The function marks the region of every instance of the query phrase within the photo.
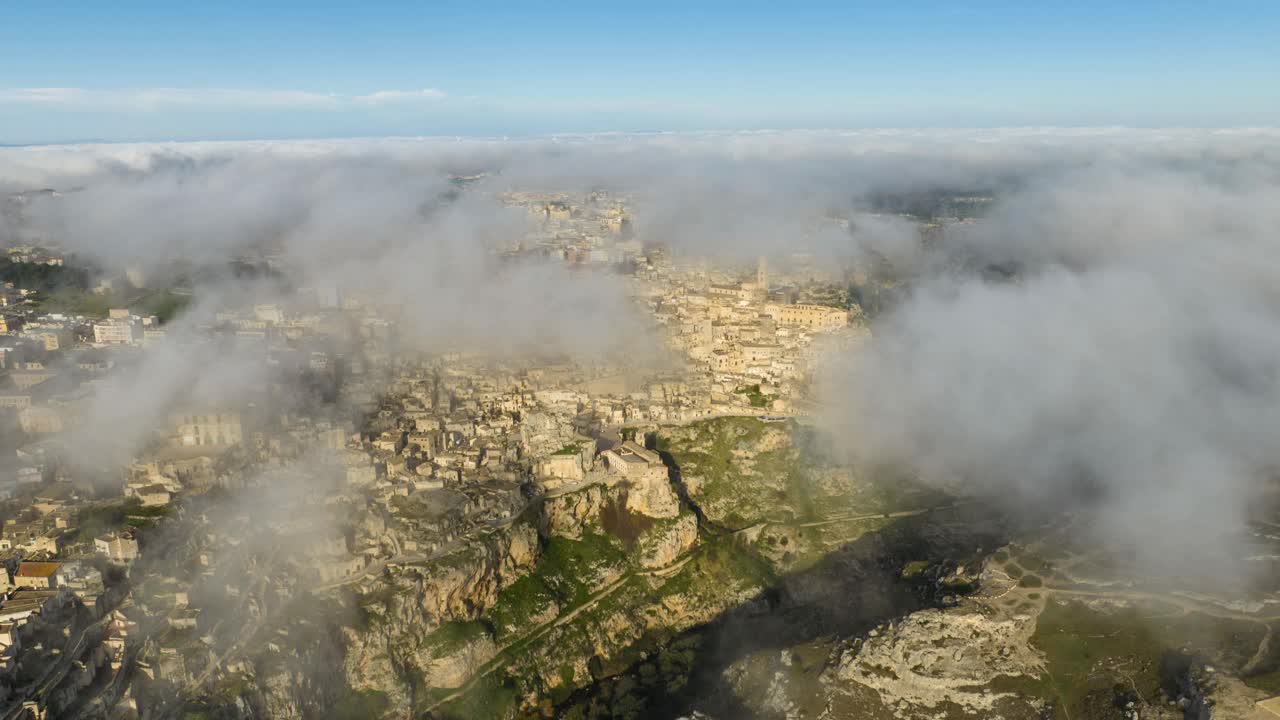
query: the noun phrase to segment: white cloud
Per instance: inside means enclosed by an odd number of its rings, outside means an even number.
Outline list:
[[[194,89],[171,88],[156,88],[128,92],[123,95],[125,104],[148,109],[177,106],[200,107],[261,107],[268,108],[307,107],[324,108],[339,105],[342,99],[337,95],[291,90]],[[100,93],[104,100],[112,100],[113,92],[107,91]]]
[[[51,87],[47,88],[20,88],[0,90],[0,103],[9,104],[70,104],[82,101],[86,95],[86,91],[78,88]]]
[[[173,108],[341,109],[354,106],[441,100],[446,97],[444,92],[431,88],[411,90],[381,90],[366,94],[355,95],[294,90],[262,89],[194,88],[91,89],[68,87],[0,89],[0,105],[27,105],[126,111],[150,111]]]
[[[440,100],[446,97],[445,92],[432,88],[425,88],[417,90],[386,90],[378,91],[365,95],[356,96],[354,99],[359,102],[371,104],[380,104],[398,102],[422,100]]]

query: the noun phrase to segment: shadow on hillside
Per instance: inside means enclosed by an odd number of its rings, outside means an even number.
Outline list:
[[[975,561],[982,553],[1005,544],[1006,531],[1003,519],[979,504],[968,505],[901,520],[835,550],[811,568],[780,578],[777,583],[707,624],[657,644],[646,659],[626,668],[602,668],[604,677],[557,708],[556,716],[568,719],[654,719],[688,717],[696,710],[719,720],[743,720],[772,717],[744,704],[724,676],[724,671],[739,660],[762,651],[780,651],[827,637],[847,638],[861,635],[879,624],[940,603],[942,594],[932,582],[905,582],[900,575],[905,563],[921,559],[954,567]],[[688,503],[676,467],[667,456],[673,479]],[[690,502],[704,523],[703,513]]]

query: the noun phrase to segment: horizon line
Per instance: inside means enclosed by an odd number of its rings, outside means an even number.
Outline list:
[[[502,142],[551,141],[565,139],[616,139],[633,137],[765,135],[786,133],[824,135],[920,132],[933,133],[992,131],[1015,132],[1112,132],[1131,131],[1154,132],[1280,132],[1280,125],[1138,125],[1116,124],[1051,124],[1047,125],[915,125],[848,127],[745,128],[731,129],[560,131],[541,133],[471,134],[447,133],[413,135],[393,134],[314,135],[239,137],[216,137],[129,139],[92,138],[22,142],[0,142],[0,149],[38,148],[125,145],[232,144],[236,143],[389,141]]]

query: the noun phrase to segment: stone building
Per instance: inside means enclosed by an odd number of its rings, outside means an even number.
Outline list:
[[[124,345],[136,343],[142,340],[142,328],[140,322],[131,316],[119,317],[113,315],[111,318],[93,324],[94,342],[99,345]]]
[[[19,413],[19,423],[24,433],[32,435],[58,433],[64,429],[65,425],[63,415],[58,408],[50,407],[39,407],[33,406],[22,409]]]
[[[122,532],[120,533],[112,533],[96,538],[94,542],[96,552],[103,555],[113,562],[120,563],[129,563],[138,557],[138,544],[136,538],[132,532]]]
[[[845,310],[826,306],[805,304],[779,305],[774,315],[778,324],[797,326],[817,330],[833,329],[843,327],[848,324],[848,314]]]
[[[626,441],[616,448],[604,451],[600,456],[610,474],[619,475],[628,487],[626,509],[639,514],[659,518],[676,517],[679,513],[679,503],[669,481],[667,468],[658,454],[632,441]]]
[[[14,574],[13,584],[20,588],[24,587],[38,589],[53,589],[58,588],[61,563],[55,562],[21,562],[17,570]]]
[[[240,413],[231,411],[218,410],[187,414],[176,414],[171,416],[171,424],[174,428],[174,443],[184,447],[225,447],[242,443],[243,433]]]

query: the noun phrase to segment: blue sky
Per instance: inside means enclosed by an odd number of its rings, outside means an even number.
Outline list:
[[[704,2],[625,4],[602,2],[451,3],[211,2],[65,2],[0,4],[0,144],[81,140],[157,140],[408,135],[517,135],[574,132],[784,128],[969,127],[1024,125],[1251,126],[1280,124],[1280,2],[1091,2],[930,2],[858,3]]]

